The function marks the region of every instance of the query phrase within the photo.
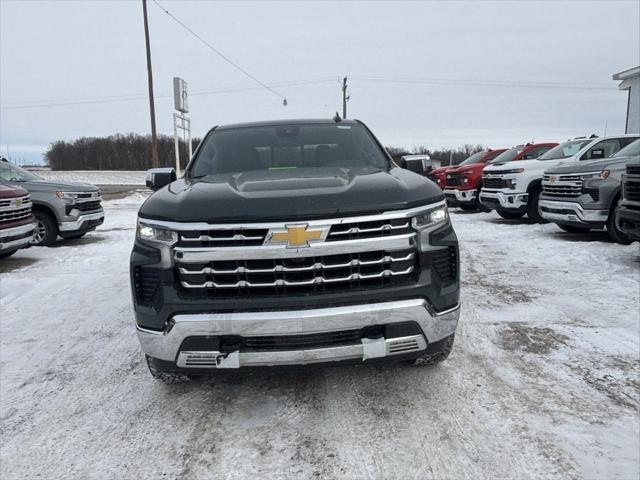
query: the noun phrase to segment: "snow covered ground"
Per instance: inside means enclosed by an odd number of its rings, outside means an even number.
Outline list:
[[[640,282],[638,245],[622,246],[610,243],[604,234],[568,235],[553,226],[501,220],[494,214],[452,214],[462,248],[463,314],[451,359],[435,368],[397,366],[353,367],[246,375],[231,374],[186,385],[168,386],[153,381],[146,369],[134,330],[127,271],[136,211],[143,198],[139,195],[106,203],[106,223],[83,239],[22,251],[0,264],[0,449],[1,479],[37,478],[117,479],[126,478],[382,478],[639,478],[640,336]]]

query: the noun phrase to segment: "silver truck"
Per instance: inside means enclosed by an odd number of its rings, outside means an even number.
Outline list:
[[[33,214],[36,226],[36,231],[31,245],[48,246],[55,242],[58,235],[65,239],[78,239],[104,222],[104,212],[101,205],[101,196],[100,191],[95,185],[72,182],[49,182],[22,168],[7,162],[0,162],[0,184],[18,186],[28,191],[31,197]]]
[[[640,156],[640,140],[636,140],[609,158],[559,166],[545,170],[542,182],[542,193],[539,200],[539,213],[544,219],[555,223],[562,229],[570,233],[586,232],[592,229],[606,229],[613,240],[622,244],[628,244],[632,241],[616,224],[616,210],[621,198],[621,178],[628,163]]]

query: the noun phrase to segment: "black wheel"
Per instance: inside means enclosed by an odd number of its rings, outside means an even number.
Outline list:
[[[569,225],[557,224],[558,227],[564,231],[568,233],[585,233],[590,231],[590,227],[585,227],[575,226]]]
[[[14,254],[17,250],[8,250],[10,251],[0,252],[0,258],[6,258]]]
[[[149,370],[153,378],[167,384],[185,383],[191,381],[194,377],[163,369],[163,368],[158,360],[152,357],[145,355]]]
[[[541,224],[548,223],[548,220],[544,219],[541,215],[539,211],[539,197],[541,193],[541,190],[533,190],[529,195],[528,203],[527,208],[527,214],[528,218],[536,222]]]
[[[443,361],[448,358],[452,350],[455,336],[455,334],[453,334],[441,340],[428,345],[425,354],[413,360],[408,360],[407,363],[414,365],[434,365]]]
[[[627,245],[631,244],[632,240],[623,232],[619,230],[616,224],[617,209],[620,199],[618,198],[614,200],[606,224],[606,228],[611,238],[616,242],[620,244]]]
[[[53,217],[49,214],[39,210],[33,212],[36,225],[35,234],[31,242],[31,245],[40,246],[48,246],[54,243],[58,234],[58,228],[57,223]]]
[[[71,234],[65,233],[63,237],[65,239],[78,239],[84,236],[87,232],[83,232],[81,233],[75,233]]]
[[[518,219],[523,217],[524,213],[511,212],[499,209],[495,209],[498,214],[498,215],[505,219]]]

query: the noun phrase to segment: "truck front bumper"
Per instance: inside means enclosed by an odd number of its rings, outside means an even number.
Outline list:
[[[585,209],[581,204],[573,202],[556,201],[540,199],[539,204],[539,208],[541,216],[546,219],[556,223],[571,224],[581,224],[587,226],[593,226],[602,227],[606,222],[608,217],[609,211],[600,209]]]
[[[33,223],[29,223],[27,224],[1,230],[0,231],[0,252],[15,250],[28,246],[34,235],[35,228]]]
[[[455,205],[456,203],[459,204],[474,203],[476,199],[478,191],[474,190],[445,189],[444,192],[447,202],[450,202]]]
[[[429,344],[447,337],[454,333],[458,322],[460,306],[441,312],[432,312],[425,299],[412,299],[378,303],[303,310],[252,312],[242,313],[203,313],[174,315],[163,331],[148,330],[137,326],[137,333],[144,353],[158,359],[175,363],[179,368],[232,368],[289,365],[300,365],[350,360],[383,358],[423,352]],[[255,349],[247,352],[240,348],[232,351],[200,348],[194,349],[193,345],[205,345],[208,338],[225,336],[279,338],[312,336],[316,334],[336,333],[389,325],[405,324],[408,322],[418,324],[419,330],[410,335],[387,338],[383,336],[365,336],[350,343],[292,349]],[[188,337],[196,337],[200,342],[185,344]]]
[[[498,209],[516,211],[522,211],[526,209],[528,202],[528,193],[507,193],[500,191],[487,191],[483,189],[480,194],[480,202],[486,207],[492,209]]]
[[[63,221],[59,223],[59,231],[68,233],[82,231],[87,231],[95,229],[96,227],[104,222],[104,210],[99,211],[99,212],[81,215],[76,219],[68,221]]]

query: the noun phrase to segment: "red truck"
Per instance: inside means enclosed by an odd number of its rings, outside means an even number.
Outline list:
[[[32,216],[30,196],[27,191],[20,187],[9,186],[0,184],[0,258],[4,258],[11,255],[21,248],[28,247],[34,235],[34,217]]]
[[[477,210],[482,208],[478,198],[482,185],[482,171],[487,164],[503,163],[511,161],[536,158],[558,144],[556,143],[538,143],[517,146],[509,149],[499,149],[483,151],[473,155],[456,167],[451,167],[446,171],[445,184],[443,188],[447,202],[450,207],[458,206],[464,210]]]

